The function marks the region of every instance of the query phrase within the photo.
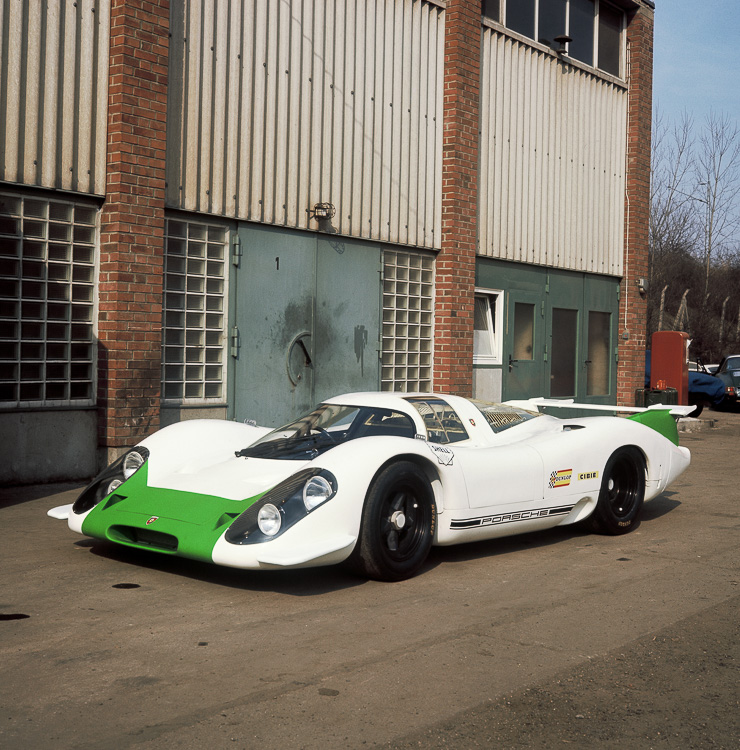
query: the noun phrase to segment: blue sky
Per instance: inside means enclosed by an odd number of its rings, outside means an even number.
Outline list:
[[[740,0],[656,0],[654,40],[654,81],[653,100],[665,117],[675,121],[685,109],[691,114],[698,125],[711,110],[731,116],[740,125]]]

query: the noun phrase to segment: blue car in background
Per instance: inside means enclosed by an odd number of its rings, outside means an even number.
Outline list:
[[[689,404],[697,406],[695,410],[689,417],[698,417],[705,407],[709,406],[716,409],[724,409],[729,408],[735,404],[740,390],[740,355],[724,359],[720,366],[720,371],[729,360],[734,360],[734,370],[730,369],[729,375],[735,379],[735,383],[729,382],[720,377],[719,369],[716,377],[706,372],[689,370],[688,375]],[[645,388],[650,388],[650,351],[646,351],[646,362]]]

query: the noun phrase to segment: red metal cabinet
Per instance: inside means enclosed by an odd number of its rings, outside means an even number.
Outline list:
[[[679,331],[659,331],[652,334],[651,347],[651,372],[650,385],[651,389],[657,389],[676,388],[678,395],[678,404],[688,405],[688,351],[690,340],[687,333]]]

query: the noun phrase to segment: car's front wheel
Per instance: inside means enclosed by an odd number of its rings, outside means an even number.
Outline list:
[[[611,535],[625,534],[636,524],[644,501],[646,476],[644,456],[635,448],[628,447],[616,451],[608,460],[604,470],[599,496],[595,510],[585,522],[586,526],[593,532]]]
[[[370,578],[385,581],[399,581],[413,576],[421,567],[426,559],[432,544],[436,520],[433,492],[430,483],[422,470],[412,462],[399,461],[386,467],[374,480],[368,492],[363,510],[359,539],[349,562],[356,571]]]

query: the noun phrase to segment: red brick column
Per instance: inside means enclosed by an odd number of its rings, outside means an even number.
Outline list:
[[[624,275],[621,286],[619,332],[619,356],[617,398],[620,405],[634,405],[635,389],[643,387],[647,326],[647,296],[640,293],[637,281],[648,276],[648,247],[649,225],[653,58],[653,33],[654,11],[643,4],[628,21],[627,38],[630,50],[629,93],[627,148]]]
[[[159,427],[159,419],[164,230],[165,161],[169,15],[169,0],[112,0],[108,108],[106,200],[101,215],[99,298],[99,364],[98,369],[99,445],[103,450],[102,460],[109,460]]]
[[[442,223],[441,251],[436,262],[435,341],[434,386],[436,391],[468,395],[472,393],[473,319],[475,270],[477,239],[477,210],[480,78],[481,7],[479,0],[448,0],[445,17],[442,189],[441,219]]]

